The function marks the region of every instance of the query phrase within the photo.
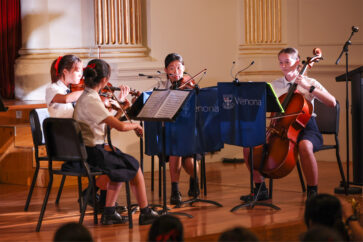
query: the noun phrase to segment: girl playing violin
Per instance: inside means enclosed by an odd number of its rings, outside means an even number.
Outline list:
[[[148,206],[144,178],[137,160],[133,157],[115,148],[115,152],[109,151],[105,143],[105,125],[123,132],[134,130],[141,135],[143,131],[139,124],[123,122],[112,115],[104,105],[99,95],[99,91],[104,88],[107,84],[111,74],[111,70],[109,64],[99,59],[95,59],[90,61],[84,71],[85,83],[85,90],[78,100],[75,109],[73,118],[79,122],[81,129],[88,156],[87,162],[92,166],[97,167],[105,171],[110,181],[107,185],[106,203],[101,220],[102,224],[106,225],[124,223],[125,221],[116,210],[116,200],[120,191],[122,182],[129,181],[139,204],[141,213],[139,219],[139,225],[150,224],[159,215]]]
[[[180,204],[182,199],[181,194],[178,187],[181,168],[183,166],[185,170],[190,176],[190,184],[188,194],[190,196],[196,196],[200,194],[198,183],[198,178],[194,178],[194,161],[193,157],[169,156],[169,164],[170,172],[172,187],[171,194],[170,203],[175,205]],[[189,76],[184,78],[184,70],[185,70],[183,58],[178,54],[172,53],[167,55],[165,59],[165,70],[168,80],[170,80],[169,85],[172,88],[178,89],[179,87],[186,88],[193,88],[195,84],[191,82],[184,84],[189,81]],[[196,187],[197,194],[195,194],[195,185]],[[198,171],[198,165],[197,168]]]
[[[271,83],[277,95],[280,96],[287,93],[291,84],[296,83],[297,85],[297,91],[308,101],[314,104],[314,99],[316,98],[327,106],[334,107],[336,104],[336,99],[315,79],[300,75],[299,74],[300,57],[297,49],[293,48],[284,48],[278,54],[278,59],[280,68],[284,76],[276,80]],[[315,114],[313,113],[305,128],[300,132],[297,141],[299,154],[302,167],[307,184],[307,196],[309,198],[317,194],[318,178],[318,168],[314,152],[319,150],[323,143],[323,139],[315,120]],[[254,170],[254,175],[255,189],[254,194],[256,194],[260,186],[262,186],[257,200],[268,200],[268,192],[262,175],[258,171]],[[246,164],[250,164],[247,160],[249,156],[249,149],[244,149],[244,156],[246,160]],[[250,195],[245,196],[241,196],[241,200],[246,201],[253,199]]]
[[[78,84],[82,78],[83,70],[82,62],[77,56],[73,55],[66,55],[53,61],[51,68],[51,79],[52,83],[46,88],[45,100],[48,107],[48,110],[51,117],[56,117],[71,118],[73,114],[74,109],[72,103],[77,101],[77,100],[82,93],[81,91],[70,92],[69,86],[72,84]]]

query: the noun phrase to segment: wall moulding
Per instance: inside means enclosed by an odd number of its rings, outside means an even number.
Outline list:
[[[90,48],[69,48],[65,49],[61,48],[52,48],[30,49],[24,49],[19,50],[19,54],[21,55],[20,59],[50,59],[55,58],[62,55],[69,54],[73,54],[81,58],[98,58],[100,52],[101,57],[116,58],[122,58],[120,59],[129,58],[140,58],[149,59],[148,54],[148,49],[141,45],[135,45],[133,46],[103,46],[100,50],[96,47]]]
[[[281,49],[286,47],[286,45],[284,44],[276,44],[274,45],[257,45],[251,46],[243,45],[239,45],[238,54],[240,56],[269,56],[271,55],[276,56],[276,55]]]

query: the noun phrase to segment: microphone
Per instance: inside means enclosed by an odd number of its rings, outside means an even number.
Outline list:
[[[162,81],[161,76],[163,73],[161,71],[157,70],[156,73],[157,71],[158,75],[148,75],[141,73],[138,74],[138,76],[149,78],[149,79],[156,78],[158,79],[157,86],[153,88],[155,89],[159,89],[161,85],[163,85]]]
[[[255,63],[254,59],[249,65],[236,73],[234,79],[236,80],[237,79],[238,81],[237,76],[238,74],[246,70],[250,67]]]
[[[343,54],[345,51],[347,54],[348,50],[348,46],[351,45],[351,41],[350,41],[352,37],[354,34],[355,33],[359,31],[359,27],[357,26],[352,26],[352,31],[349,38],[345,43],[340,54],[335,63],[337,65],[338,65]]]
[[[233,73],[232,75],[234,67],[236,62],[234,61],[233,60],[232,65],[230,72],[231,77],[234,78]]]
[[[154,77],[151,75],[146,75],[142,73],[139,73],[138,75],[143,77],[152,78]]]

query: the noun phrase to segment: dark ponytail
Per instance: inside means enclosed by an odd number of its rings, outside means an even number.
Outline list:
[[[86,86],[92,88],[96,86],[100,83],[103,78],[109,78],[111,74],[111,69],[109,64],[103,60],[99,59],[92,59],[87,65],[83,72],[85,83]]]

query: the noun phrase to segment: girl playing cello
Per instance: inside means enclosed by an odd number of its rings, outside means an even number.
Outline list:
[[[336,99],[315,79],[300,75],[299,71],[300,57],[297,49],[293,48],[284,48],[278,54],[279,66],[284,76],[276,80],[271,83],[277,95],[280,96],[288,92],[290,85],[294,83],[297,84],[297,90],[305,99],[313,104],[316,97],[317,99],[326,105],[333,107],[336,105]],[[317,194],[318,178],[318,168],[314,152],[320,149],[323,142],[322,136],[319,131],[313,113],[306,126],[299,134],[297,140],[298,154],[299,154],[305,178],[307,182],[307,196],[309,198]],[[254,176],[255,188],[254,194],[256,194],[261,185],[262,186],[259,194],[257,200],[268,200],[268,191],[262,176],[258,171],[254,170]],[[250,194],[245,196],[241,196],[241,200],[248,201],[254,199]],[[244,149],[244,156],[247,161],[249,155],[249,149]]]

